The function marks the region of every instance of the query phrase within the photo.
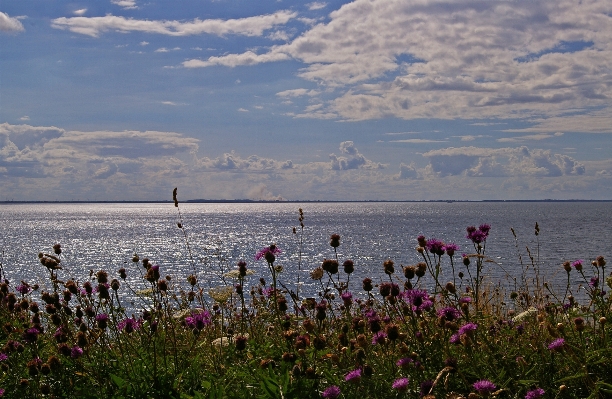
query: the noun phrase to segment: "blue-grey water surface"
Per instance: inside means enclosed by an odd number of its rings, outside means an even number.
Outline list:
[[[378,203],[184,203],[177,209],[171,203],[35,204],[0,204],[0,236],[1,262],[6,276],[14,285],[20,280],[46,285],[48,272],[38,261],[38,252],[52,253],[53,244],[61,243],[63,269],[59,273],[60,279],[76,278],[82,281],[88,277],[91,270],[107,269],[113,277],[119,268],[126,267],[132,285],[144,285],[138,276],[141,270],[130,261],[134,253],[160,265],[162,274],[184,282],[187,275],[195,271],[206,287],[224,284],[218,277],[235,267],[237,261],[245,259],[255,274],[249,278],[254,285],[260,277],[270,278],[265,261],[254,261],[256,250],[275,242],[282,251],[276,261],[285,267],[280,279],[292,289],[299,279],[303,292],[314,293],[317,289],[308,272],[320,265],[323,259],[336,256],[328,241],[331,234],[340,234],[339,260],[353,259],[356,266],[355,275],[351,279],[353,291],[360,291],[362,277],[372,277],[376,282],[383,278],[382,264],[387,258],[394,261],[401,276],[400,265],[414,264],[422,259],[415,249],[419,234],[460,245],[455,268],[465,271],[460,261],[461,253],[474,253],[472,245],[466,238],[466,226],[486,223],[492,226],[485,253],[495,262],[486,262],[485,271],[493,282],[511,283],[530,262],[526,249],[528,247],[545,280],[558,287],[564,287],[566,275],[561,266],[564,260],[584,259],[588,263],[598,255],[610,258],[612,221],[611,204],[603,202],[432,202]],[[445,257],[443,264],[444,279],[450,280],[450,265]],[[298,208],[302,208],[305,216],[303,233],[299,226]],[[572,279],[574,286],[583,280],[574,272]],[[184,230],[177,228],[180,208]],[[536,221],[541,229],[538,237],[533,233]],[[518,239],[514,239],[510,228],[515,229]],[[522,255],[523,267],[518,259]]]

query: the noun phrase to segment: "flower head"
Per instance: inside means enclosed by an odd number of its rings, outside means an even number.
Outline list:
[[[412,358],[408,357],[404,358],[402,358],[397,361],[396,364],[399,367],[404,369],[410,366],[414,361]]]
[[[346,374],[345,379],[346,382],[357,383],[359,383],[361,379],[361,375],[362,371],[360,367]]]
[[[337,386],[333,385],[328,387],[321,393],[322,398],[329,399],[336,399],[341,393],[341,389]]]
[[[257,260],[265,259],[268,263],[274,263],[275,259],[275,256],[281,253],[281,250],[274,244],[273,244],[268,247],[265,247],[256,253],[255,258]]]
[[[487,394],[492,392],[496,390],[496,385],[490,381],[488,380],[479,380],[473,384],[473,388],[480,394]]]
[[[461,312],[456,309],[453,307],[446,307],[438,310],[437,313],[438,317],[443,318],[448,321],[452,321],[461,317]]]
[[[409,382],[409,378],[399,378],[394,381],[392,385],[392,388],[397,390],[401,392],[403,392],[407,390]]]
[[[581,260],[574,260],[576,261],[572,262],[571,266],[575,268],[577,271],[581,271],[583,267],[583,261]]]
[[[460,335],[466,334],[467,335],[471,336],[475,330],[476,332],[476,330],[478,326],[477,324],[470,322],[466,324],[459,328],[458,333]]]
[[[548,345],[547,348],[552,351],[561,351],[563,348],[565,344],[565,340],[562,338],[557,338]]]
[[[372,341],[372,345],[380,344],[384,344],[386,341],[387,335],[386,333],[382,331],[377,331],[373,336]]]
[[[31,287],[26,283],[21,282],[23,283],[16,287],[16,291],[24,295],[28,294],[31,290]]]
[[[545,393],[545,391],[541,388],[537,388],[535,389],[530,391],[529,390],[525,396],[525,399],[538,399],[542,397]]]
[[[207,311],[201,311],[203,312],[193,314],[185,318],[185,322],[187,326],[193,329],[202,330],[206,326],[211,324],[212,322],[210,317],[210,313]]]
[[[470,226],[466,229],[467,231],[467,235],[466,237],[474,243],[479,244],[486,241],[491,227],[487,224],[481,224],[477,230],[474,226]]]
[[[70,356],[72,357],[70,358],[76,359],[82,356],[83,354],[83,349],[78,346],[74,346],[71,350]]]
[[[128,318],[126,318],[118,323],[117,326],[119,330],[122,330],[126,332],[126,333],[130,333],[140,328],[142,324],[142,319]]]
[[[460,249],[459,246],[453,243],[448,243],[446,244],[445,244],[443,249],[445,250],[448,256],[452,257],[454,254],[454,253]]]
[[[427,240],[426,245],[427,250],[431,253],[441,256],[444,254],[445,250],[444,251],[445,244],[441,241],[434,238]]]
[[[429,310],[433,306],[433,302],[429,298],[429,294],[424,290],[417,289],[413,289],[402,292],[402,296],[413,306],[413,311],[418,312]]]

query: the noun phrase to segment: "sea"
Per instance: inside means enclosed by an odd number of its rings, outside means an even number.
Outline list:
[[[564,293],[568,277],[562,266],[563,261],[584,260],[586,279],[597,271],[590,267],[590,261],[601,255],[612,261],[612,203],[592,201],[563,201],[485,202],[389,202],[182,203],[177,207],[170,203],[0,203],[0,260],[3,276],[13,287],[23,281],[49,288],[49,271],[39,263],[38,253],[53,253],[54,244],[61,244],[61,269],[57,272],[60,280],[76,279],[83,282],[100,270],[107,270],[113,279],[121,267],[127,270],[127,282],[133,290],[147,287],[141,264],[132,262],[134,255],[159,265],[162,276],[170,276],[172,284],[185,285],[187,275],[196,274],[203,289],[236,283],[226,273],[236,268],[237,261],[245,260],[252,273],[247,278],[247,285],[257,285],[260,278],[270,282],[270,272],[265,261],[255,259],[255,255],[261,248],[274,244],[280,249],[275,264],[282,266],[279,281],[302,296],[316,296],[322,285],[310,278],[310,271],[321,265],[323,259],[353,260],[356,270],[350,278],[349,291],[362,292],[361,280],[367,276],[376,282],[389,280],[381,265],[390,258],[395,264],[397,281],[403,284],[401,266],[417,264],[423,257],[416,251],[418,235],[457,244],[459,248],[452,264],[446,255],[441,258],[441,282],[454,281],[464,290],[469,270],[461,263],[461,254],[475,253],[474,245],[466,238],[466,227],[487,224],[492,226],[485,245],[484,275],[490,283],[512,291],[524,274],[532,285],[548,283],[551,289]],[[589,283],[574,270],[569,279],[575,295]],[[340,234],[340,246],[335,250],[328,242],[331,234]],[[433,279],[427,275],[421,282],[423,288],[433,288]],[[299,219],[299,209],[303,212],[303,228]],[[460,271],[464,274],[463,284],[457,276]]]

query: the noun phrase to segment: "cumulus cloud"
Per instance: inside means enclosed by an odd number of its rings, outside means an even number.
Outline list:
[[[3,12],[0,12],[0,31],[7,32],[21,32],[25,30],[21,22],[17,18],[11,17],[7,14]]]
[[[312,2],[305,5],[307,6],[309,10],[313,11],[314,10],[318,10],[326,7],[327,5],[327,3],[323,2]]]
[[[569,198],[609,198],[612,175],[612,159],[579,161],[569,156],[527,147],[493,149],[474,147],[445,148],[424,153],[424,159],[411,158],[397,165],[384,165],[371,161],[350,140],[340,143],[338,152],[326,160],[296,162],[292,160],[240,154],[232,152],[210,157],[198,156],[200,141],[178,133],[151,131],[71,131],[51,126],[11,125],[3,122],[0,126],[0,182],[5,192],[15,193],[15,199],[86,199],[123,200],[164,199],[176,185],[182,188],[185,199],[194,198],[224,199],[243,198],[271,200],[284,199],[373,199],[373,193],[385,195],[375,199],[423,199],[440,198],[441,193],[452,193],[452,199],[515,198],[551,197],[550,189]]]
[[[52,21],[52,27],[59,29],[67,29],[75,33],[96,37],[105,32],[112,31],[124,33],[139,32],[172,36],[186,36],[208,34],[220,36],[231,35],[262,36],[263,32],[276,26],[285,24],[297,15],[295,12],[285,11],[280,11],[273,14],[227,20],[215,19],[202,20],[196,19],[190,22],[147,20],[140,20],[118,16],[109,15],[102,17],[85,17],[57,18]]]
[[[497,139],[498,142],[515,142],[534,141],[538,141],[556,137],[560,137],[564,134],[559,132],[554,134],[541,133],[533,135],[528,135],[515,137],[503,138]]]
[[[385,167],[383,164],[373,162],[368,160],[361,154],[359,152],[355,146],[353,141],[345,141],[341,143],[339,148],[341,153],[346,156],[336,156],[334,153],[330,154],[331,166],[331,170],[344,170],[364,168],[373,169],[381,169]]]
[[[295,114],[295,117],[333,117],[345,120],[361,120],[392,117],[407,119],[427,118],[466,119],[497,118],[531,118],[542,131],[553,132],[574,128],[578,131],[609,131],[611,87],[609,61],[612,57],[612,3],[575,0],[544,0],[536,4],[528,0],[473,1],[425,0],[408,2],[401,0],[355,0],[330,13],[328,21],[317,23],[291,41],[258,54],[247,52],[217,56],[205,61],[186,61],[185,66],[196,67],[248,65],[296,59],[305,65],[297,75],[334,91],[333,100],[326,103],[326,109]],[[599,119],[593,115],[577,118],[584,111],[555,120],[570,111],[601,108],[606,116]],[[321,3],[313,2],[309,7],[318,7]],[[574,120],[569,127],[562,122]]]
[[[415,179],[418,177],[418,173],[414,163],[409,165],[402,163],[400,163],[400,172],[398,176],[395,178],[400,179]]]
[[[135,0],[111,0],[111,3],[119,6],[125,9],[133,9],[138,8]]]
[[[550,151],[537,149],[529,150],[526,146],[516,148],[503,148],[495,149],[472,147],[449,148],[430,151],[423,154],[429,161],[429,166],[434,173],[439,176],[452,176],[463,175],[477,177],[530,176],[549,177],[555,177],[571,175],[585,175],[585,166],[580,162],[566,155],[560,154],[554,154]]]
[[[183,62],[183,66],[187,68],[194,68],[207,67],[216,65],[220,65],[230,67],[234,67],[244,65],[253,65],[263,63],[273,62],[286,60],[290,58],[287,54],[279,52],[272,52],[261,54],[257,54],[252,51],[248,51],[241,54],[231,54],[223,56],[210,56],[206,61],[194,59]]]

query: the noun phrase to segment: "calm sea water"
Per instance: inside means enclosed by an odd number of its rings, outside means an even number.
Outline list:
[[[561,266],[564,260],[584,259],[589,261],[600,254],[612,260],[612,221],[611,202],[579,202],[433,203],[381,203],[181,204],[180,208],[184,230],[178,229],[179,213],[173,204],[0,204],[0,239],[1,261],[6,277],[15,285],[21,280],[47,285],[47,271],[38,261],[38,252],[52,252],[52,246],[59,242],[63,248],[61,279],[74,278],[83,280],[89,277],[90,270],[108,269],[113,276],[120,267],[127,268],[131,284],[144,286],[139,277],[141,270],[130,261],[134,252],[160,265],[162,274],[172,276],[175,281],[184,282],[186,276],[195,270],[206,287],[223,284],[219,276],[235,267],[237,261],[246,260],[255,273],[250,279],[254,285],[261,276],[270,280],[265,262],[253,260],[256,250],[275,242],[282,251],[276,261],[285,267],[280,279],[293,289],[299,280],[302,292],[315,293],[317,288],[309,277],[309,271],[320,265],[323,259],[336,256],[328,241],[331,234],[339,234],[342,241],[337,253],[341,263],[348,258],[355,260],[356,271],[351,290],[360,291],[362,277],[383,278],[382,263],[387,259],[395,260],[397,267],[416,263],[421,260],[416,250],[416,237],[420,235],[458,244],[461,248],[459,254],[473,252],[473,247],[465,238],[465,227],[485,223],[493,226],[485,248],[492,261],[486,264],[486,273],[495,282],[509,283],[522,272],[519,253],[524,264],[530,263],[526,248],[530,250],[545,279],[558,287],[564,286],[566,276]],[[298,210],[301,206],[305,216],[303,233],[299,227]],[[444,279],[450,279],[450,263],[443,264]],[[533,231],[536,221],[541,229],[537,238]],[[579,284],[578,274],[573,273],[573,284]],[[464,268],[457,257],[457,270]],[[512,235],[511,228],[515,230],[518,240]]]

